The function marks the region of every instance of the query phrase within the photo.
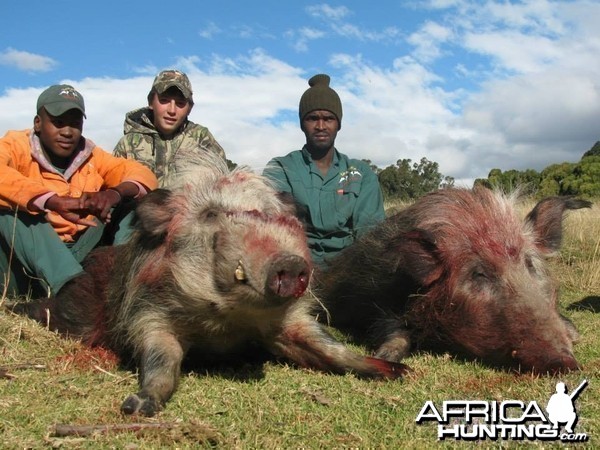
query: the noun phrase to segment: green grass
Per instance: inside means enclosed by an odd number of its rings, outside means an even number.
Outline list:
[[[121,416],[118,409],[124,398],[138,388],[135,373],[120,368],[101,351],[92,351],[73,341],[62,339],[29,320],[0,310],[0,447],[8,449],[35,448],[221,448],[225,449],[372,448],[394,449],[401,448],[589,448],[598,447],[600,438],[600,298],[599,268],[600,215],[597,205],[593,210],[572,212],[567,221],[563,253],[551,265],[562,287],[561,310],[576,323],[582,338],[575,348],[576,356],[584,370],[555,378],[513,374],[443,355],[417,354],[404,361],[415,370],[410,377],[400,381],[365,381],[352,375],[338,376],[309,371],[273,361],[185,372],[177,391],[165,410],[153,419]],[[439,404],[449,399],[537,401],[543,408],[559,379],[570,388],[577,386],[585,377],[590,383],[575,403],[580,419],[575,431],[587,433],[590,439],[586,444],[565,445],[558,442],[483,441],[477,442],[437,441],[436,424],[416,425],[415,419],[427,399]],[[57,424],[113,427],[110,431],[81,437],[55,435]],[[136,424],[160,426],[126,431],[115,427]]]

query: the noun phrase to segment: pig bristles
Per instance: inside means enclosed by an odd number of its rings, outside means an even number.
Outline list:
[[[326,306],[316,294],[310,286],[308,287],[306,295],[312,297],[319,307],[321,311],[325,313],[325,318],[326,316],[325,323],[329,326],[331,326],[331,316],[329,311],[327,307]]]
[[[329,327],[331,324],[331,316],[329,311],[325,304],[321,300],[311,285],[309,285],[306,292],[307,296],[311,297],[318,306],[317,311],[325,313],[326,320],[325,322]],[[313,279],[315,270],[313,267],[310,274],[310,278]]]

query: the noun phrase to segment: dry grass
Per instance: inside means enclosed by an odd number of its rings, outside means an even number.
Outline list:
[[[543,405],[554,391],[556,378],[512,374],[444,355],[417,354],[405,362],[414,368],[414,375],[403,381],[377,382],[361,380],[353,376],[334,376],[300,369],[272,361],[264,363],[250,362],[234,367],[196,369],[183,375],[179,389],[165,410],[154,419],[124,417],[118,412],[121,401],[138,387],[135,374],[121,368],[108,352],[88,349],[73,341],[62,339],[29,320],[0,310],[0,445],[6,449],[59,447],[66,448],[249,448],[469,448],[479,444],[473,442],[438,441],[434,424],[416,425],[415,419],[427,399],[439,404],[444,400],[457,399],[490,400],[516,399],[526,402],[534,400]],[[564,250],[552,265],[562,286],[561,310],[578,325],[582,338],[574,350],[584,370],[559,377],[571,388],[586,378],[590,384],[576,402],[580,419],[576,431],[587,433],[591,440],[577,448],[594,448],[600,438],[600,296],[598,248],[600,236],[600,214],[597,204],[592,210],[571,211],[565,223]],[[478,443],[485,448],[565,448],[561,443],[538,441],[486,441]],[[61,436],[56,424],[97,428],[87,436]]]
[[[384,206],[387,218],[388,217],[398,212],[399,212],[409,206],[413,202],[396,199],[390,200],[385,201]]]
[[[566,233],[561,254],[556,264],[560,267],[568,266],[570,270],[561,270],[557,271],[560,282],[564,289],[576,292],[595,291],[600,296],[600,206],[596,203],[590,210],[571,211],[565,221],[565,229],[570,230]]]

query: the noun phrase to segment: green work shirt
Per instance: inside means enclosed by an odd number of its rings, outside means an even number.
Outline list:
[[[322,265],[341,250],[353,243],[355,239],[384,218],[383,198],[377,176],[365,162],[350,158],[334,149],[333,161],[327,174],[323,176],[306,148],[294,151],[282,157],[273,158],[268,164],[263,174],[276,183],[276,189],[292,194],[299,207],[299,215],[305,224],[308,243],[314,263]]]

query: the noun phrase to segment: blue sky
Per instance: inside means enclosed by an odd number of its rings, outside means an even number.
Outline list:
[[[541,169],[554,162],[575,161],[600,138],[600,32],[600,1],[536,1],[518,2],[447,0],[413,1],[354,1],[319,3],[308,1],[178,1],[169,8],[163,2],[117,1],[88,2],[32,0],[28,2],[11,2],[10,12],[0,16],[0,132],[31,127],[37,96],[47,85],[66,82],[74,85],[85,96],[87,116],[83,134],[110,152],[121,135],[125,112],[143,106],[154,75],[164,68],[177,68],[189,74],[193,85],[195,104],[191,119],[208,127],[225,149],[229,159],[260,171],[271,157],[302,147],[304,140],[297,118],[298,101],[311,75],[322,72],[332,75],[332,87],[341,95],[344,110],[343,125],[336,143],[339,150],[353,157],[369,159],[382,168],[404,157],[417,161],[424,157],[439,163],[441,172],[467,185],[476,177],[486,177],[490,169]]]

